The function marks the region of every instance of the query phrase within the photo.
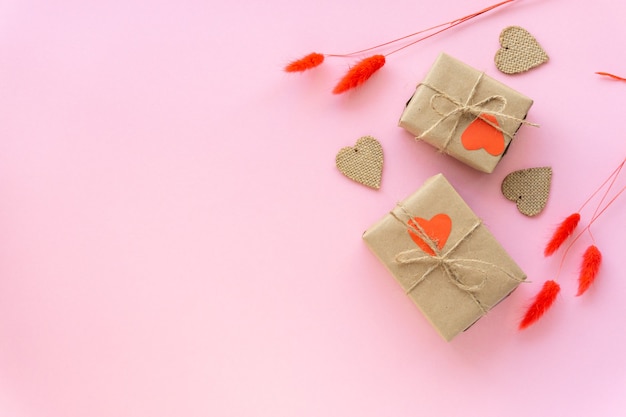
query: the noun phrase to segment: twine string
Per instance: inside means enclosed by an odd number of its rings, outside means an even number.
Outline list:
[[[488,268],[496,269],[518,283],[523,281],[498,265],[493,263],[477,259],[451,257],[462,243],[470,239],[473,233],[483,224],[480,218],[449,249],[444,252],[439,249],[435,240],[431,238],[417,222],[404,222],[393,210],[390,214],[405,227],[419,236],[429,247],[433,251],[434,255],[425,254],[421,249],[411,249],[399,252],[394,259],[400,265],[423,264],[428,265],[428,269],[420,276],[416,276],[414,280],[406,290],[408,295],[436,270],[441,269],[448,280],[460,290],[467,294],[477,306],[483,315],[487,313],[487,310],[474,293],[482,289],[487,284]],[[469,284],[462,281],[459,277],[461,268],[480,273],[480,279],[475,283]],[[397,204],[401,211],[410,219],[414,218],[403,205]]]
[[[444,143],[439,150],[445,153],[456,131],[463,115],[470,115],[477,119],[481,120],[507,137],[512,140],[514,136],[484,116],[489,115],[515,121],[515,122],[531,126],[538,127],[538,125],[516,117],[503,112],[507,104],[507,99],[501,95],[492,95],[474,103],[473,101],[477,88],[485,75],[481,72],[464,102],[433,86],[427,83],[421,83],[417,86],[422,85],[430,89],[436,93],[430,97],[430,106],[440,117],[436,122],[418,136],[416,139],[420,140],[427,136],[448,119],[454,117],[454,123],[445,139]],[[438,103],[447,102],[453,106],[452,110],[445,112],[441,111]],[[493,102],[499,103],[497,107],[493,109],[486,107]]]

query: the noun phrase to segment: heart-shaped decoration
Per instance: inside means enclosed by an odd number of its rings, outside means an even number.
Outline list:
[[[461,136],[461,141],[464,148],[468,150],[476,150],[483,149],[491,155],[496,156],[501,155],[505,149],[505,141],[503,133],[493,126],[499,126],[497,119],[494,115],[486,114],[481,114],[481,116],[475,119],[465,130]],[[488,120],[492,125],[488,124],[484,119]]]
[[[509,74],[513,74],[527,71],[548,61],[549,57],[533,36],[526,29],[516,26],[506,27],[501,33],[499,39],[501,47],[497,52],[495,58],[495,62],[498,69],[504,73]]]
[[[370,136],[364,136],[359,139],[354,147],[346,147],[341,149],[336,156],[336,166],[345,176],[359,183],[375,189],[379,189],[381,182],[383,163],[383,152],[380,143],[374,138]]]
[[[518,210],[523,214],[527,216],[534,216],[540,213],[544,208],[547,202],[551,185],[552,169],[549,167],[541,167],[537,168],[532,168],[515,171],[507,175],[502,183],[502,194],[509,200],[516,202]]]
[[[433,248],[426,242],[423,239],[415,230],[421,230],[426,234],[430,241],[435,244],[438,250],[441,250],[445,245],[451,231],[452,225],[452,221],[448,215],[441,213],[434,216],[429,220],[424,219],[419,217],[415,217],[408,221],[409,228],[408,232],[411,238],[423,251],[432,256],[436,255]]]

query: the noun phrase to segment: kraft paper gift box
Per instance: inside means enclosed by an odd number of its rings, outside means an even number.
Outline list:
[[[514,290],[527,277],[444,177],[440,174],[427,180],[419,190],[397,205],[386,215],[363,234],[363,238],[368,246],[395,278],[401,286],[443,338],[449,341],[474,323]]]
[[[482,172],[491,173],[505,153],[521,124],[531,124],[524,120],[534,101],[481,72],[446,54],[440,54],[424,80],[418,85],[414,94],[407,104],[398,124],[420,139],[436,147],[442,152],[447,154]]]

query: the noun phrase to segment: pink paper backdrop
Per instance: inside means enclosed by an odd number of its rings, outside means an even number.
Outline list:
[[[13,417],[210,416],[527,416],[531,415],[616,416],[626,413],[626,324],[626,283],[624,276],[626,197],[620,197],[592,229],[605,260],[597,283],[583,298],[574,297],[580,252],[591,242],[587,235],[573,248],[558,279],[564,289],[555,306],[539,324],[522,333],[515,329],[527,303],[546,279],[555,278],[561,256],[545,259],[541,251],[554,225],[577,208],[626,155],[623,126],[626,83],[597,76],[595,70],[626,75],[626,6],[620,1],[520,0],[388,58],[388,64],[359,91],[336,97],[329,91],[353,61],[335,59],[306,74],[285,74],[283,64],[312,51],[347,53],[485,8],[491,1],[438,0],[217,2],[188,0],[60,1],[0,0],[0,415]],[[363,231],[429,177],[442,171],[532,280],[470,329],[448,345],[434,331],[360,239]],[[542,127],[523,127],[510,151],[492,175],[481,174],[415,141],[396,124],[403,106],[440,51],[448,53],[510,85],[536,100],[528,118]],[[550,63],[525,74],[511,77],[497,72],[493,62],[501,29],[520,24],[536,36],[550,55]],[[546,210],[537,218],[525,218],[500,193],[500,181],[512,170],[542,166],[554,168],[552,191]],[[365,134],[379,138],[386,154],[382,188],[376,192],[345,179],[334,167],[335,153]],[[594,207],[582,214],[587,222]]]

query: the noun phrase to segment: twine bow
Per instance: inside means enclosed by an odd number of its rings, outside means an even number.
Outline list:
[[[419,135],[416,139],[420,140],[427,136],[449,118],[456,117],[455,121],[446,138],[444,144],[440,147],[441,152],[445,152],[457,129],[462,115],[470,115],[477,119],[481,120],[501,133],[510,139],[514,136],[497,125],[483,115],[489,115],[515,121],[518,123],[538,127],[538,125],[502,112],[507,104],[507,99],[501,95],[493,95],[474,103],[472,102],[478,86],[482,80],[484,73],[480,73],[467,98],[464,102],[429,84],[425,83],[419,84],[432,89],[435,93],[430,99],[430,106],[437,114],[441,116],[439,120]],[[442,101],[452,104],[453,109],[447,112],[440,111],[438,103]],[[487,105],[496,101],[499,105],[494,109],[487,108]]]
[[[486,285],[488,272],[486,268],[496,269],[518,283],[523,281],[501,267],[493,263],[477,259],[452,257],[452,255],[463,242],[467,241],[476,230],[483,224],[479,218],[452,247],[444,252],[438,248],[436,243],[417,222],[404,223],[392,210],[391,215],[408,229],[417,234],[428,246],[434,253],[434,255],[428,255],[420,249],[416,248],[400,252],[395,256],[395,261],[400,265],[423,264],[431,265],[422,275],[417,277],[406,290],[406,294],[409,294],[436,270],[441,269],[449,282],[468,295],[480,310],[483,315],[487,313],[487,309],[474,294]],[[480,279],[475,283],[469,284],[460,280],[458,272],[461,268],[480,273]],[[403,206],[399,206],[409,219],[414,218]]]

